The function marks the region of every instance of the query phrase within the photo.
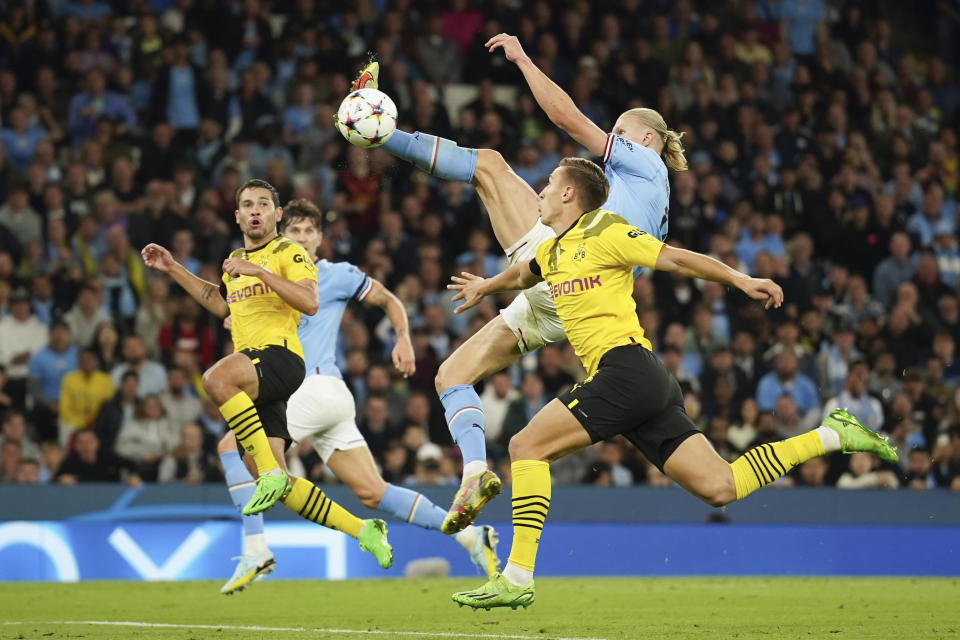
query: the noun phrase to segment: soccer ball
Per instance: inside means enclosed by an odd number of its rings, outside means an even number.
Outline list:
[[[336,126],[346,140],[357,147],[370,148],[379,146],[388,140],[396,129],[397,111],[395,104],[389,96],[377,89],[365,88],[350,93],[342,102],[338,110]]]

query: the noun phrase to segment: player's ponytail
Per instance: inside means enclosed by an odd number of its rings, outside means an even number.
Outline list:
[[[683,134],[668,128],[664,119],[657,111],[647,108],[634,108],[624,114],[638,119],[646,126],[653,130],[660,138],[662,142],[662,148],[661,155],[666,166],[675,171],[684,171],[688,169],[688,165],[681,140]]]
[[[670,129],[665,132],[665,142],[662,154],[663,160],[667,167],[675,171],[684,171],[688,169],[688,165],[681,139],[683,134]]]

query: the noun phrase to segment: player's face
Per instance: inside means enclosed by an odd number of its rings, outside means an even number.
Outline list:
[[[304,248],[311,257],[315,257],[318,248],[322,240],[322,234],[313,223],[313,222],[305,218],[296,218],[289,221],[284,229],[283,235]]]
[[[282,209],[274,205],[271,192],[267,188],[253,187],[241,191],[238,207],[235,213],[236,219],[242,233],[253,241],[270,238],[276,233],[276,226],[282,215]]]
[[[551,174],[546,185],[539,194],[540,201],[539,208],[541,219],[544,224],[549,225],[562,214],[563,204],[570,196],[568,190],[573,187],[564,180],[565,172],[563,167],[557,167]]]
[[[645,125],[636,117],[627,117],[625,114],[620,116],[614,126],[613,131],[614,134],[628,140],[648,147],[652,144],[656,137],[656,133],[649,127]]]

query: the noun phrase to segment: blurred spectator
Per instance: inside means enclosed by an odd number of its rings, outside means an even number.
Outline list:
[[[146,396],[162,394],[167,388],[167,373],[163,366],[147,358],[147,352],[143,341],[138,335],[129,335],[123,339],[122,353],[123,361],[112,369],[110,374],[114,384],[118,384],[123,375],[127,371],[135,371],[139,377],[139,396],[142,398]]]
[[[109,375],[97,369],[97,357],[92,349],[82,349],[78,356],[78,369],[65,375],[61,382],[59,411],[60,423],[60,443],[67,443],[75,430],[86,430],[93,427],[100,409],[114,395],[114,385]]]
[[[877,459],[872,453],[859,452],[852,454],[849,458],[849,470],[841,475],[836,486],[841,489],[885,488],[894,489],[899,488],[899,482],[896,475],[891,471],[883,469],[878,469],[879,464]]]
[[[878,400],[867,393],[869,377],[869,369],[867,363],[861,360],[852,363],[847,374],[843,389],[838,395],[826,400],[824,418],[834,408],[839,407],[844,408],[853,413],[864,426],[877,431],[884,425],[884,415],[882,405]]]
[[[66,485],[74,485],[78,483],[95,482],[117,482],[121,480],[121,472],[125,470],[124,463],[110,451],[102,448],[96,434],[92,429],[78,431],[74,440],[72,452],[64,458],[56,473],[56,479],[58,483]],[[128,482],[136,483],[140,480],[136,476],[124,474]]]
[[[485,385],[483,392],[480,396],[484,412],[484,430],[488,448],[500,442],[506,417],[510,404],[520,397],[520,392],[512,387],[509,375],[505,370],[492,375]]]
[[[65,376],[78,368],[78,348],[72,344],[69,327],[63,321],[56,321],[50,325],[48,345],[34,353],[31,357],[28,365],[29,375],[29,389],[33,404],[34,421],[43,439],[57,438],[57,419],[59,408],[62,381]]]
[[[9,410],[3,414],[0,424],[0,443],[10,441],[18,443],[19,447],[19,454],[24,458],[35,459],[40,456],[40,449],[36,443],[29,437],[27,430],[27,422],[24,414],[17,410]]]
[[[85,282],[79,286],[75,303],[64,316],[64,320],[69,327],[74,344],[85,346],[91,344],[98,326],[104,323],[113,322],[101,305],[102,297],[102,288],[99,283]]]
[[[118,435],[123,425],[132,419],[137,405],[139,386],[139,375],[134,371],[127,371],[121,377],[120,384],[114,397],[102,405],[96,419],[95,428],[102,445],[112,450]]]
[[[203,431],[200,426],[191,422],[181,424],[180,433],[180,439],[176,446],[164,457],[159,466],[157,482],[166,483],[178,481],[189,484],[218,481],[221,476],[216,458],[204,450],[203,443]]]
[[[148,481],[156,479],[158,466],[161,459],[176,447],[180,437],[180,428],[170,421],[162,404],[155,395],[147,395],[139,400],[133,419],[124,423],[117,437],[115,447],[116,453],[131,462],[138,470],[139,475]]]
[[[544,385],[539,375],[533,372],[526,372],[523,377],[520,389],[522,396],[513,401],[509,405],[504,419],[501,440],[504,444],[508,443],[510,438],[524,428],[538,411],[545,406],[548,400],[545,394]]]
[[[4,369],[7,380],[4,390],[11,398],[14,405],[20,408],[25,407],[30,357],[48,344],[48,328],[32,313],[29,293],[24,289],[16,289],[9,299],[9,314],[0,319],[0,364]]]
[[[777,398],[786,394],[793,398],[800,412],[805,414],[809,411],[819,408],[819,399],[816,386],[810,378],[797,371],[797,356],[791,351],[784,351],[777,356],[774,370],[766,374],[758,381],[757,390],[757,406],[762,411],[769,411],[773,410]]]

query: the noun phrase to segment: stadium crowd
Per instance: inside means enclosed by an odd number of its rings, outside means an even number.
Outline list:
[[[959,239],[960,11],[950,2],[924,13],[894,1],[754,0],[443,1],[369,0],[334,4],[324,0],[35,0],[7,3],[0,29],[0,480],[19,483],[109,481],[203,482],[221,478],[213,444],[226,427],[215,404],[203,397],[199,375],[231,346],[228,333],[174,285],[144,268],[138,250],[149,241],[164,245],[192,272],[217,283],[223,257],[240,243],[233,217],[235,188],[249,177],[266,177],[286,199],[310,197],[326,212],[322,258],[351,261],[395,290],[410,314],[417,357],[417,375],[405,381],[390,367],[391,329],[380,311],[350,306],[341,327],[339,364],[357,403],[357,419],[388,481],[456,485],[458,460],[433,389],[438,363],[510,300],[507,295],[455,317],[444,285],[455,270],[492,275],[505,265],[471,185],[435,180],[385,153],[352,148],[336,133],[330,119],[369,49],[382,60],[381,86],[398,104],[401,128],[440,134],[464,146],[496,148],[535,189],[563,156],[585,154],[543,117],[514,66],[480,46],[496,32],[516,33],[538,66],[569,92],[582,112],[607,130],[626,107],[653,106],[684,136],[691,170],[672,174],[669,240],[782,284],[788,303],[772,313],[719,285],[648,272],[636,281],[637,312],[657,352],[683,385],[687,410],[727,460],[755,444],[791,436],[817,425],[826,408],[847,407],[872,429],[885,431],[900,452],[900,465],[883,465],[869,453],[813,459],[777,485],[960,489],[960,256]],[[550,398],[585,375],[568,344],[550,345],[482,384],[489,450],[507,482],[506,443]],[[599,485],[670,484],[624,442],[600,443],[553,466],[556,481]],[[294,473],[323,480],[324,467],[306,443],[288,454]],[[449,113],[443,97],[463,85],[477,87],[472,101]],[[515,100],[495,99],[497,87],[516,87]]]

